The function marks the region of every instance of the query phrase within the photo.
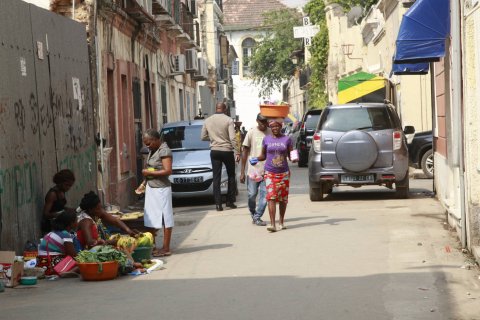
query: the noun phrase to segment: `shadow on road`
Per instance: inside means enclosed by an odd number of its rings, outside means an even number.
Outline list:
[[[336,226],[343,222],[350,221],[354,221],[358,219],[348,218],[341,218],[339,219],[327,219],[323,221],[319,222],[304,223],[296,224],[290,225],[292,224],[288,224],[288,229],[292,229],[309,227],[321,225],[325,225]],[[286,223],[290,222],[289,219],[285,219]]]
[[[307,216],[303,217],[289,218],[285,218],[286,223],[287,222],[300,221],[312,219],[323,218],[329,217],[327,216],[321,215],[323,216]],[[288,214],[288,211],[287,212]],[[268,212],[267,213],[268,215]]]
[[[175,254],[186,254],[195,252],[200,251],[229,248],[228,247],[234,246],[231,244],[216,244],[212,245],[199,246],[191,247],[182,247],[175,250]]]
[[[388,200],[400,200],[396,198],[395,191],[390,190],[386,189],[379,189],[375,191],[369,190],[354,189],[352,190],[341,190],[339,191],[334,189],[333,193],[326,195],[323,201],[365,201]],[[434,197],[434,193],[428,189],[418,188],[411,188],[410,190],[409,199],[421,199],[430,198]]]
[[[333,319],[337,320],[406,319],[438,320],[443,319],[474,319],[468,315],[474,315],[479,309],[473,300],[468,302],[467,308],[459,309],[453,298],[451,290],[439,290],[439,287],[448,287],[445,273],[431,267],[428,270],[404,273],[383,273],[355,276],[351,275],[314,277],[280,276],[251,276],[207,278],[153,279],[148,276],[126,277],[104,283],[90,283],[75,279],[64,281],[70,288],[74,287],[76,294],[65,294],[65,285],[55,285],[49,282],[42,290],[31,291],[26,300],[24,290],[10,290],[7,297],[0,299],[1,313],[11,319],[38,319],[38,314],[42,314],[42,318],[57,319],[68,313],[72,319],[124,319],[126,315],[134,315],[143,319],[155,319],[160,316],[166,319],[232,319]],[[102,297],[101,307],[84,307],[99,305],[99,297]],[[75,303],[79,297],[82,297],[82,303]],[[163,271],[156,271],[157,277]],[[231,270],[234,275],[239,270]],[[51,308],[53,301],[56,308]]]

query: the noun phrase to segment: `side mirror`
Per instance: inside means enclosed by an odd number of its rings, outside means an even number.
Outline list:
[[[414,126],[405,126],[404,130],[404,134],[413,134],[415,133],[415,129]]]

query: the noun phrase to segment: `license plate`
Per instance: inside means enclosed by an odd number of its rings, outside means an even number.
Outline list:
[[[203,181],[203,177],[199,176],[201,177],[192,177],[178,178],[174,178],[173,181],[176,184],[180,184],[197,183],[202,183]]]
[[[374,175],[372,174],[368,175],[342,175],[341,178],[341,183],[361,183],[368,182],[366,183],[374,182]]]

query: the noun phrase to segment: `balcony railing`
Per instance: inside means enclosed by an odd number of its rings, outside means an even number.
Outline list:
[[[152,5],[152,11],[154,15],[158,15],[169,14],[171,15],[172,7],[172,0],[153,0]]]
[[[184,32],[189,36],[191,40],[195,39],[194,36],[195,36],[194,29],[193,17],[192,14],[186,4],[181,3],[181,26]]]
[[[196,45],[200,47],[200,26],[198,22],[196,21],[194,24],[195,40]]]
[[[180,0],[173,0],[172,3],[172,16],[176,24],[181,25],[181,4]]]
[[[223,11],[223,4],[222,0],[215,0],[216,4],[217,4],[221,11]]]
[[[143,23],[149,23],[154,21],[152,14],[152,5],[151,1],[147,0],[132,0],[134,1],[127,2],[127,6],[122,6],[126,13],[136,20]]]

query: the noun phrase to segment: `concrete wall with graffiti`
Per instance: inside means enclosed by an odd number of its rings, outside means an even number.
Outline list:
[[[94,115],[92,105],[89,60],[85,26],[71,20],[18,0],[1,0],[0,5],[0,192],[0,250],[16,250],[19,254],[27,240],[37,241],[40,236],[40,220],[46,192],[53,186],[52,177],[58,171],[65,168],[72,169],[77,181],[67,195],[67,206],[76,207],[83,194],[96,188],[96,145],[94,139]]]

